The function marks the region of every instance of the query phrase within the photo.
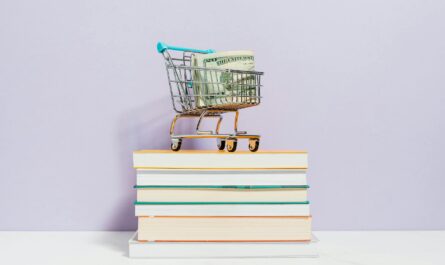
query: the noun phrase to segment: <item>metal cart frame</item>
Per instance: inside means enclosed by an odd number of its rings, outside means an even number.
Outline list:
[[[222,150],[226,148],[228,152],[234,152],[237,148],[238,139],[249,139],[249,151],[255,152],[259,149],[260,135],[252,134],[238,130],[239,109],[260,105],[261,98],[260,93],[262,72],[196,67],[192,65],[192,59],[195,53],[205,54],[214,53],[214,50],[202,50],[172,46],[159,42],[156,49],[164,56],[173,108],[177,113],[170,126],[171,148],[174,152],[180,150],[183,139],[216,138],[218,150]],[[198,118],[195,134],[175,134],[175,126],[180,118]],[[233,133],[220,133],[220,128],[223,118],[223,114],[229,112],[235,113]],[[217,118],[215,131],[200,129],[202,120],[208,118]],[[224,75],[224,81],[220,81],[221,75]]]

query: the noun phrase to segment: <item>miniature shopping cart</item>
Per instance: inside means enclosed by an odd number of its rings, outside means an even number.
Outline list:
[[[260,135],[251,135],[244,131],[238,131],[239,109],[255,106],[260,103],[260,92],[262,72],[200,67],[196,67],[192,62],[196,54],[207,54],[216,52],[212,50],[202,50],[171,46],[158,42],[157,47],[158,52],[162,54],[165,60],[168,80],[174,110],[178,113],[174,118],[170,126],[171,148],[174,152],[180,150],[183,139],[206,138],[216,138],[218,150],[222,150],[226,148],[228,152],[234,152],[237,147],[237,140],[242,139],[249,139],[249,150],[253,152],[257,151],[259,147]],[[175,126],[179,118],[198,118],[195,134],[180,135],[175,133]],[[233,133],[220,133],[220,126],[223,119],[222,113],[235,112]],[[205,118],[217,118],[216,131],[200,130],[201,121]]]

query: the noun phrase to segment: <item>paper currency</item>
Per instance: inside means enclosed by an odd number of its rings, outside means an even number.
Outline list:
[[[193,90],[197,107],[203,107],[227,105],[241,103],[254,103],[257,101],[256,94],[256,76],[253,74],[224,71],[228,69],[246,71],[254,71],[255,66],[254,61],[254,53],[251,51],[227,51],[208,54],[194,54],[192,61],[192,67],[206,68],[208,70],[193,70]]]

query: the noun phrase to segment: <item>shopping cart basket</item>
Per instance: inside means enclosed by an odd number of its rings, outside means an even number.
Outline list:
[[[180,150],[183,139],[206,138],[216,138],[218,150],[236,151],[238,139],[249,139],[249,150],[253,152],[257,151],[259,147],[260,135],[251,135],[244,131],[238,131],[239,109],[255,106],[259,104],[261,99],[260,93],[262,72],[200,67],[193,66],[192,60],[196,54],[205,54],[214,53],[214,50],[202,50],[172,46],[159,42],[156,49],[164,56],[173,108],[177,113],[170,126],[171,148],[174,152]],[[175,134],[175,126],[179,118],[197,118],[196,133],[187,135]],[[222,113],[235,112],[233,133],[220,133],[220,126],[223,119]],[[205,118],[217,118],[215,131],[200,130],[201,121]]]

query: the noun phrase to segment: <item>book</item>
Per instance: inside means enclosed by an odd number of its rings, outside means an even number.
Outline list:
[[[310,216],[310,211],[309,202],[305,201],[306,202],[295,202],[291,203],[287,202],[230,202],[174,202],[135,202],[135,215],[140,217],[145,216]]]
[[[173,242],[224,242],[228,241],[239,242],[253,241],[258,242],[309,242],[311,239],[311,217],[277,216],[234,216],[222,217],[200,216],[156,216],[152,217],[138,217],[138,241]]]
[[[216,202],[298,202],[307,201],[307,185],[299,186],[283,186],[279,185],[261,186],[206,186],[202,185],[186,186],[171,186],[150,185],[146,186],[135,186],[137,193],[137,202],[207,202],[211,201]]]
[[[302,170],[307,169],[307,153],[303,151],[263,151],[253,152],[245,151],[231,152],[218,151],[186,150],[175,152],[167,150],[143,150],[133,152],[133,163],[135,168],[144,168],[155,169],[164,168],[179,169],[183,168],[209,169],[300,169]]]
[[[141,186],[148,185],[307,185],[306,170],[290,169],[271,169],[267,170],[249,169],[239,169],[235,170],[225,169],[221,170],[215,169],[206,170],[198,169],[136,169],[137,175],[136,183]]]
[[[313,236],[311,242],[141,242],[137,240],[137,231],[129,241],[129,257],[132,258],[314,258],[318,257],[317,244],[317,239]]]

